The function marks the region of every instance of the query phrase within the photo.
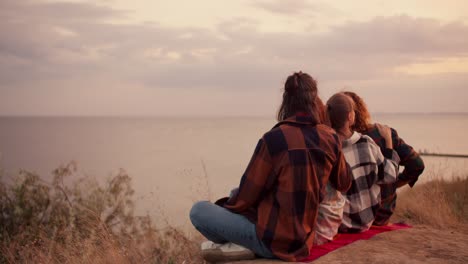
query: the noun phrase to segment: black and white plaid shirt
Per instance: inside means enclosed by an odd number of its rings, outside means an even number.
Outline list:
[[[343,142],[343,152],[346,160],[352,170],[353,178],[351,188],[345,193],[345,203],[342,223],[340,227],[340,232],[359,232],[368,230],[371,226],[375,218],[376,212],[379,207],[380,201],[380,188],[378,184],[395,182],[398,172],[399,155],[392,149],[385,149],[383,155],[380,149],[370,137],[355,132],[352,136]]]

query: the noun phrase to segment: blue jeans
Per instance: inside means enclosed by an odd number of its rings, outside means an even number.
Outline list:
[[[230,242],[240,245],[251,250],[258,255],[265,258],[276,258],[257,236],[255,225],[242,215],[230,212],[229,210],[214,204],[207,201],[201,201],[194,204],[190,212],[190,220],[196,229],[210,241],[220,244]]]

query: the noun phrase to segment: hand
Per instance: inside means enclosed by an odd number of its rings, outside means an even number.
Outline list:
[[[393,147],[392,141],[391,130],[387,125],[384,125],[376,123],[375,125],[377,128],[380,134],[381,134],[385,141],[386,148],[392,149]]]
[[[237,186],[236,188],[232,189],[230,193],[229,198],[231,198],[238,195],[239,189]]]
[[[399,188],[405,186],[407,184],[408,184],[409,181],[403,180],[399,180],[399,178],[396,182],[396,188]]]

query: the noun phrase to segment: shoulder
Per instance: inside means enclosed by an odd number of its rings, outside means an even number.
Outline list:
[[[318,124],[317,126],[316,124],[316,129],[322,133],[328,135],[333,136],[337,135],[336,131],[332,128],[326,125],[322,124]]]
[[[364,133],[366,135],[370,137],[375,140],[376,140],[382,137],[379,131],[375,125],[371,125]],[[393,138],[397,137],[398,139],[398,134],[397,130],[391,127],[390,126],[391,133]]]
[[[380,148],[374,140],[374,139],[367,135],[361,135],[361,137],[359,141],[360,142],[367,144],[371,147],[370,148],[380,149]]]
[[[264,139],[265,143],[273,142],[279,140],[280,140],[285,137],[285,134],[283,130],[284,129],[283,125],[281,126],[275,127],[263,134],[262,139],[263,141]]]
[[[328,137],[331,139],[338,140],[338,136],[335,130],[332,128],[326,125],[322,124],[318,124],[317,126],[316,124],[316,129],[319,134],[323,137]]]
[[[393,148],[397,153],[400,157],[403,162],[409,158],[414,159],[420,159],[420,158],[419,154],[415,151],[414,151],[413,147],[404,141],[398,134],[396,130],[392,128],[392,134]]]
[[[369,136],[367,135],[362,135],[361,133],[361,136],[359,140],[358,139],[358,143],[364,143],[374,145],[376,145],[375,141]]]
[[[323,125],[309,126],[298,126],[287,124],[282,124],[273,128],[269,131],[264,134],[262,138],[267,144],[276,143],[279,141],[283,141],[287,139],[287,138],[296,137],[300,134],[318,137],[322,139],[325,137],[329,137],[331,138],[337,135],[336,134],[335,131],[327,126]]]
[[[315,126],[316,134],[317,132],[317,137],[319,138],[320,146],[326,149],[330,149],[330,151],[336,152],[342,147],[342,143],[338,135],[334,129],[326,125],[322,124],[319,124]]]
[[[272,129],[264,134],[260,140],[259,145],[264,144],[268,150],[268,151],[271,157],[275,156],[288,149],[288,142],[287,144],[286,136],[281,125]]]
[[[323,124],[319,124],[315,127],[319,130],[323,131],[325,133],[336,134],[335,130],[328,126]]]
[[[265,133],[263,137],[266,138],[271,139],[277,137],[281,135],[286,136],[293,133],[296,134],[298,130],[304,133],[309,132],[313,133],[317,133],[320,136],[326,136],[333,137],[337,136],[335,130],[326,125],[320,124],[313,126],[297,126],[286,124],[282,124],[279,126],[275,127],[269,131]]]
[[[366,149],[370,150],[370,152],[374,154],[374,155],[380,153],[380,148],[370,136],[366,135],[361,135],[360,139],[358,140],[356,144],[358,144],[362,146],[366,145]]]
[[[397,130],[391,127],[390,126],[392,138],[394,139],[396,139],[394,138],[399,139],[399,136]]]
[[[364,134],[368,136],[373,139],[373,140],[379,147],[384,148],[384,140],[382,136],[379,131],[375,125],[373,125],[368,128],[368,129]],[[397,130],[391,127],[390,126],[391,132],[391,134],[394,147],[399,144],[400,141],[401,143],[401,139],[398,134]]]

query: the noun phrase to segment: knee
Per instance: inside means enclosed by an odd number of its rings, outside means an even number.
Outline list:
[[[203,216],[207,214],[206,210],[210,203],[211,202],[205,201],[198,201],[200,202],[196,202],[192,207],[189,214],[192,224],[196,227],[201,223],[203,222]]]

